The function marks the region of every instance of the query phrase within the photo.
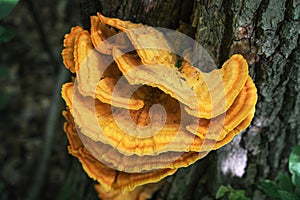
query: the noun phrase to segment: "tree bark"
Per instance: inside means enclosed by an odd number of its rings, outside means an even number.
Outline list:
[[[195,39],[208,51],[219,66],[234,53],[241,53],[248,60],[250,73],[258,89],[259,98],[257,103],[255,116],[251,126],[228,145],[217,151],[211,152],[208,156],[189,167],[181,169],[174,175],[168,178],[165,186],[154,199],[212,199],[220,185],[230,184],[235,188],[246,190],[248,196],[252,199],[262,199],[266,198],[256,185],[264,179],[274,179],[279,171],[286,171],[288,156],[293,145],[300,143],[300,112],[300,16],[300,2],[296,0],[264,0],[252,1],[232,0],[228,1],[216,0],[196,0],[192,2],[188,0],[144,0],[140,1],[130,0],[110,0],[94,1],[96,6],[92,6],[93,11],[86,9],[91,1],[81,0],[81,4],[83,12],[83,19],[99,10],[105,15],[111,17],[116,17],[153,26],[165,27],[175,29],[182,22],[188,23],[196,29]],[[83,21],[84,27],[89,27],[88,20]]]
[[[124,20],[129,20],[136,23],[142,23],[147,25],[174,29],[178,27],[180,21],[187,22],[189,21],[189,18],[193,8],[193,2],[185,0],[164,0],[166,1],[158,0],[141,0],[103,0],[99,1],[95,0],[87,1],[89,0],[80,0],[81,7],[82,21],[84,27],[89,27],[89,16],[97,13],[97,11],[101,11],[102,14],[106,16],[120,18]]]

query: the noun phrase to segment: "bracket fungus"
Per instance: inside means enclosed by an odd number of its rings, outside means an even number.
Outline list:
[[[218,149],[231,141],[233,137],[249,126],[254,115],[257,98],[256,88],[248,73],[248,64],[242,55],[234,54],[225,62],[221,68],[206,72],[194,66],[193,62],[186,55],[180,56],[175,53],[164,34],[155,28],[118,19],[105,17],[98,12],[98,16],[91,16],[91,30],[87,31],[78,26],[72,28],[70,33],[66,34],[62,53],[63,61],[66,67],[73,75],[73,81],[62,85],[62,96],[66,103],[66,110],[62,112],[66,120],[64,128],[70,144],[68,148],[70,154],[78,158],[87,174],[99,183],[95,187],[101,197],[105,199],[112,199],[126,192],[127,199],[141,199],[149,197],[158,188],[155,184],[167,176],[174,174],[178,168],[188,166],[207,155],[210,150]],[[183,60],[178,67],[178,59]]]

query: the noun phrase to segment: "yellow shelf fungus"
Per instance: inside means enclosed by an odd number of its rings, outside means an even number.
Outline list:
[[[62,53],[64,64],[74,76],[73,81],[62,86],[62,95],[67,107],[63,114],[66,120],[64,128],[70,144],[68,148],[70,153],[79,159],[84,169],[90,177],[99,182],[95,187],[101,197],[105,199],[146,199],[156,190],[162,179],[175,173],[178,168],[188,166],[207,155],[210,150],[217,149],[230,142],[234,136],[249,126],[254,115],[257,98],[256,88],[248,73],[248,66],[246,61],[240,54],[233,55],[224,63],[222,67],[205,73],[193,66],[186,56],[182,56],[183,61],[177,66],[179,56],[174,54],[164,34],[152,27],[112,18],[105,17],[98,12],[98,16],[91,16],[91,28],[90,32],[78,26],[71,29],[70,33],[66,34]]]

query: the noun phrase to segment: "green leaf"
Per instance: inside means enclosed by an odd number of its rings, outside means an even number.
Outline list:
[[[218,190],[216,195],[216,199],[219,199],[223,197],[228,195],[228,199],[231,200],[250,200],[247,196],[246,198],[245,191],[243,190],[237,190],[233,189],[230,185],[226,186],[222,186],[224,185],[220,186]]]
[[[279,196],[280,194],[280,199],[283,200],[300,200],[300,197],[297,195],[293,193],[282,190],[278,190]]]
[[[245,192],[244,190],[235,190],[229,194],[228,199],[231,200],[250,200],[250,198],[246,197]]]
[[[296,193],[297,191],[300,195],[300,177],[296,175],[295,175],[293,176],[292,177],[292,181],[296,189]]]
[[[299,145],[295,145],[290,155],[289,160],[289,170],[292,175],[292,182],[299,191],[300,187],[300,147]]]
[[[264,191],[264,193],[267,195],[273,198],[280,198],[279,194],[277,190],[278,189],[276,185],[273,181],[269,180],[265,180],[260,184],[260,188]]]
[[[1,26],[0,27],[0,42],[8,42],[15,36],[15,32],[12,31],[5,28]]]
[[[216,194],[216,199],[218,199],[222,197],[228,192],[230,191],[230,188],[223,185],[221,185],[218,190]]]
[[[15,7],[19,0],[0,0],[0,20],[7,16],[13,9]]]
[[[287,175],[281,172],[279,172],[277,178],[279,182],[279,185],[280,189],[290,192],[293,192],[294,188],[290,177]]]

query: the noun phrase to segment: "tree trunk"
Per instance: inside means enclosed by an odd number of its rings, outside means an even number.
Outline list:
[[[81,0],[82,20],[84,27],[89,27],[88,16],[100,11],[106,16],[139,22],[153,26],[165,27],[174,29],[178,27],[181,22],[189,23],[196,30],[195,38],[210,54],[219,66],[234,53],[241,53],[248,60],[250,73],[258,89],[259,98],[257,103],[255,116],[251,126],[227,145],[218,151],[212,152],[205,158],[187,168],[180,169],[176,174],[168,178],[166,185],[154,199],[212,199],[220,185],[230,184],[235,188],[246,190],[248,196],[254,199],[264,199],[265,197],[256,185],[264,179],[274,179],[279,171],[287,171],[287,159],[293,145],[300,142],[300,112],[300,21],[300,2],[296,0],[265,0],[251,1],[233,0],[229,1],[215,0],[196,0],[192,2],[188,0],[144,0],[140,1],[132,0],[107,0],[95,1]]]

